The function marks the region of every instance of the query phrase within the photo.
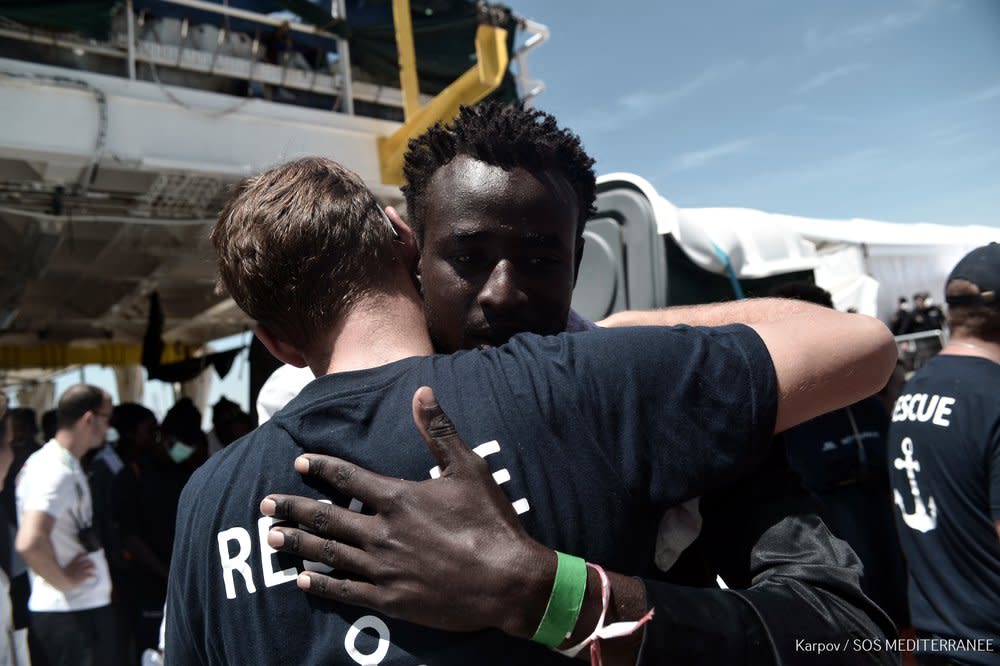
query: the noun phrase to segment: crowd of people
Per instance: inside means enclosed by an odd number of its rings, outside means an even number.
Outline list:
[[[918,369],[932,357],[940,351],[944,343],[943,331],[946,327],[946,317],[940,307],[936,305],[928,292],[922,291],[913,295],[912,303],[904,296],[899,297],[897,310],[892,314],[888,322],[891,331],[897,336],[907,336],[900,341],[900,356],[905,372],[910,373]]]
[[[152,411],[136,402],[112,405],[110,395],[95,386],[78,385],[65,390],[56,408],[43,413],[40,428],[34,409],[12,408],[8,416],[11,458],[0,497],[2,567],[9,581],[9,633],[4,636],[17,651],[17,658],[0,664],[61,664],[138,664],[145,649],[158,648],[179,495],[195,469],[210,456],[255,427],[250,416],[225,397],[212,408],[212,431],[202,432],[202,415],[189,398],[178,399],[160,423]]]
[[[766,298],[646,312],[621,312],[595,324],[569,308],[596,192],[593,164],[576,137],[547,114],[514,106],[482,103],[411,142],[405,161],[407,217],[381,206],[357,175],[327,158],[300,158],[239,183],[212,232],[222,286],[253,320],[260,341],[285,364],[262,394],[269,420],[257,426],[229,400],[216,405],[210,436],[191,401],[180,400],[160,423],[141,405],[115,405],[101,388],[77,385],[60,397],[51,437],[40,447],[23,414],[14,410],[3,419],[15,444],[3,500],[16,526],[14,548],[30,569],[30,598],[19,592],[17,567],[6,561],[15,627],[26,610],[33,663],[130,663],[163,632],[166,663],[556,664],[578,654],[606,664],[718,663],[785,664],[897,663],[902,649],[924,664],[998,662],[1000,615],[1000,244],[976,249],[955,267],[945,286],[951,340],[907,381],[889,328],[872,318],[834,310],[829,294],[811,284],[786,284]]]

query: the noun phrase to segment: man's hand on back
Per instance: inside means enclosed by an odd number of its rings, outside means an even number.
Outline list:
[[[554,552],[534,541],[525,531],[505,494],[495,483],[485,462],[465,445],[427,386],[414,393],[413,418],[442,470],[439,478],[418,483],[377,475],[338,458],[307,453],[295,461],[297,471],[323,481],[339,493],[363,501],[366,514],[295,496],[270,495],[260,504],[263,514],[300,524],[310,531],[277,525],[269,532],[268,543],[273,547],[335,568],[329,575],[306,571],[299,575],[298,585],[314,594],[345,603],[365,606],[393,617],[444,630],[463,631],[494,627],[514,636],[531,637],[544,611],[556,564]]]

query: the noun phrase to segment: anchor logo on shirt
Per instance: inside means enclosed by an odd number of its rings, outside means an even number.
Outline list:
[[[915,530],[925,533],[936,528],[937,516],[937,510],[936,503],[933,497],[929,497],[925,506],[916,479],[915,472],[920,471],[920,463],[913,458],[913,441],[907,436],[900,444],[904,459],[894,458],[894,467],[898,470],[906,470],[914,505],[913,513],[907,513],[902,495],[897,489],[893,491],[895,503],[899,508],[906,525]]]

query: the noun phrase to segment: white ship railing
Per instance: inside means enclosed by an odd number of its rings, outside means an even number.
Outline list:
[[[531,78],[528,62],[528,53],[548,40],[551,33],[547,26],[528,19],[521,18],[518,22],[520,29],[529,35],[524,43],[515,50],[512,59],[516,62],[517,70],[515,77],[519,97],[526,106],[531,106],[532,100],[544,91],[545,87],[543,80]]]
[[[187,19],[151,19],[145,11],[136,16],[132,0],[127,0],[122,14],[115,24],[109,44],[72,35],[14,25],[9,22],[0,28],[0,37],[71,50],[78,56],[89,54],[125,60],[125,75],[131,80],[137,79],[137,63],[149,64],[153,78],[157,78],[156,66],[246,81],[249,95],[252,86],[266,86],[333,96],[335,110],[354,115],[355,99],[388,106],[401,106],[400,91],[365,83],[356,84],[352,81],[349,42],[334,33],[311,26],[289,22],[254,12],[198,0],[162,0],[168,4],[214,14],[220,17],[221,26],[205,23],[192,25]],[[278,63],[261,62],[267,45],[261,40],[262,27],[271,28],[285,26],[293,33],[330,39],[336,50],[335,64],[324,73],[325,62],[308,63],[300,52],[293,51]],[[228,28],[227,17],[248,21],[259,26],[254,36]],[[343,18],[345,11],[344,0],[333,0],[331,15],[333,19]]]

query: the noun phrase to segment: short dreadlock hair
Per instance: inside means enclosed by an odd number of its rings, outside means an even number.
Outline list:
[[[406,200],[409,221],[419,243],[423,240],[426,191],[435,173],[459,155],[464,155],[485,163],[508,170],[521,167],[531,171],[551,170],[562,175],[574,191],[578,207],[577,238],[582,237],[586,220],[595,213],[596,181],[593,168],[594,160],[584,151],[579,137],[568,129],[560,128],[552,115],[538,110],[494,102],[485,102],[474,106],[461,106],[457,117],[449,124],[438,123],[409,142],[403,168],[406,184],[401,188]]]

